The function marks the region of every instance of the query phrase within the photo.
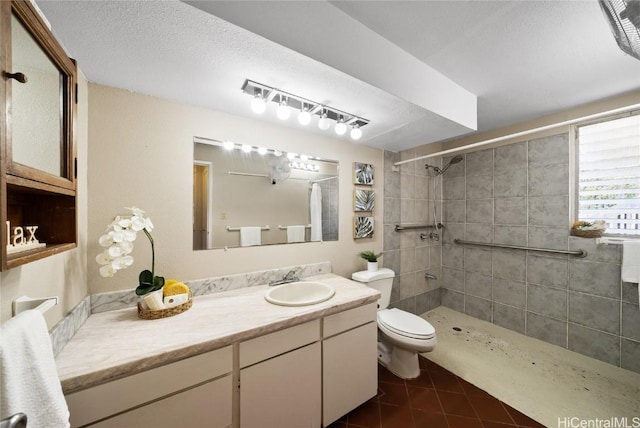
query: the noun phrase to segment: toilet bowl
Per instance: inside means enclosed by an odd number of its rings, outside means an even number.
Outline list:
[[[364,271],[353,273],[352,279],[380,291],[382,295],[378,301],[377,321],[379,334],[378,355],[379,362],[396,375],[404,379],[416,378],[420,373],[418,357],[418,353],[433,351],[437,342],[435,330],[431,324],[418,316],[396,308],[388,308],[390,300],[394,274],[392,270],[384,268],[376,271]]]

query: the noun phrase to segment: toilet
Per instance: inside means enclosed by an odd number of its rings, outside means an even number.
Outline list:
[[[404,379],[411,379],[419,376],[420,372],[418,357],[418,353],[428,352],[433,350],[437,343],[435,329],[429,322],[418,316],[396,308],[388,309],[395,272],[390,269],[384,268],[376,271],[361,271],[352,274],[352,279],[380,291],[382,295],[378,301],[377,323],[378,327],[378,359],[380,363],[397,376]]]

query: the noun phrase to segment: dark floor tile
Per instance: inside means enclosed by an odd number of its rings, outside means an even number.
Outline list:
[[[433,383],[429,374],[428,370],[420,370],[420,374],[417,378],[411,379],[406,380],[406,384],[408,385],[426,388],[434,388]]]
[[[349,426],[356,425],[360,427],[375,428],[379,428],[381,423],[380,420],[380,406],[377,400],[372,398],[348,414],[348,422]]]
[[[392,373],[382,365],[378,364],[378,378],[379,382],[396,383],[400,384],[404,384],[404,380],[398,377]]]
[[[539,423],[527,416],[503,402],[502,404],[517,425],[520,426],[530,428],[544,428],[544,425]]]
[[[417,409],[412,409],[413,420],[416,428],[448,428],[448,424],[445,415],[441,413],[431,412],[426,411]]]
[[[450,428],[483,428],[482,424],[479,419],[463,417],[459,416],[451,415],[446,415],[447,420]]]
[[[419,365],[420,369],[425,369],[431,372],[448,372],[448,370],[426,358],[427,357],[419,356]]]
[[[430,376],[433,383],[434,388],[437,390],[447,391],[451,392],[464,393],[464,390],[458,380],[457,376],[447,372],[429,372]]]
[[[463,379],[458,377],[458,381],[461,385],[465,393],[469,396],[477,396],[492,397],[488,393]]]
[[[437,391],[444,413],[448,415],[454,415],[475,418],[477,418],[476,414],[468,398],[465,394],[456,393],[444,391]]]
[[[380,404],[381,426],[383,428],[412,428],[414,427],[412,415],[409,406],[396,406],[384,404]]]
[[[379,382],[379,389],[381,389],[383,393],[378,397],[378,401],[382,404],[390,404],[398,406],[408,405],[408,397],[407,388],[405,384],[397,384],[393,383]]]
[[[443,411],[437,394],[434,389],[430,389],[408,386],[408,392],[410,405],[412,409],[417,409],[432,412],[442,413]]]
[[[507,411],[505,410],[500,401],[488,395],[487,396],[479,395],[469,395],[468,398],[470,401],[479,418],[483,421],[488,421],[513,424],[514,422]]]
[[[347,423],[346,423],[342,421],[337,421],[327,426],[326,428],[347,428]]]
[[[485,428],[517,428],[517,425],[509,424],[505,424],[494,422],[487,421],[483,420],[482,423],[484,427]]]

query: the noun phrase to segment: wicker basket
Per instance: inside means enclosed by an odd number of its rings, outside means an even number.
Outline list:
[[[190,291],[188,300],[184,303],[174,307],[166,309],[158,310],[143,309],[139,301],[137,305],[139,318],[143,319],[150,320],[165,318],[177,315],[191,308],[193,301],[192,294]]]
[[[586,238],[597,238],[602,237],[604,231],[600,230],[589,230],[571,229],[570,234],[573,236],[581,237]]]

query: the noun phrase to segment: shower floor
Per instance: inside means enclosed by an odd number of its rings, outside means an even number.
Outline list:
[[[438,343],[434,351],[422,355],[505,403],[548,427],[563,427],[580,426],[596,419],[622,421],[625,417],[627,426],[640,426],[640,374],[635,373],[533,338],[509,330],[441,306],[422,315],[436,330]],[[622,425],[587,425],[592,426],[626,426]]]

